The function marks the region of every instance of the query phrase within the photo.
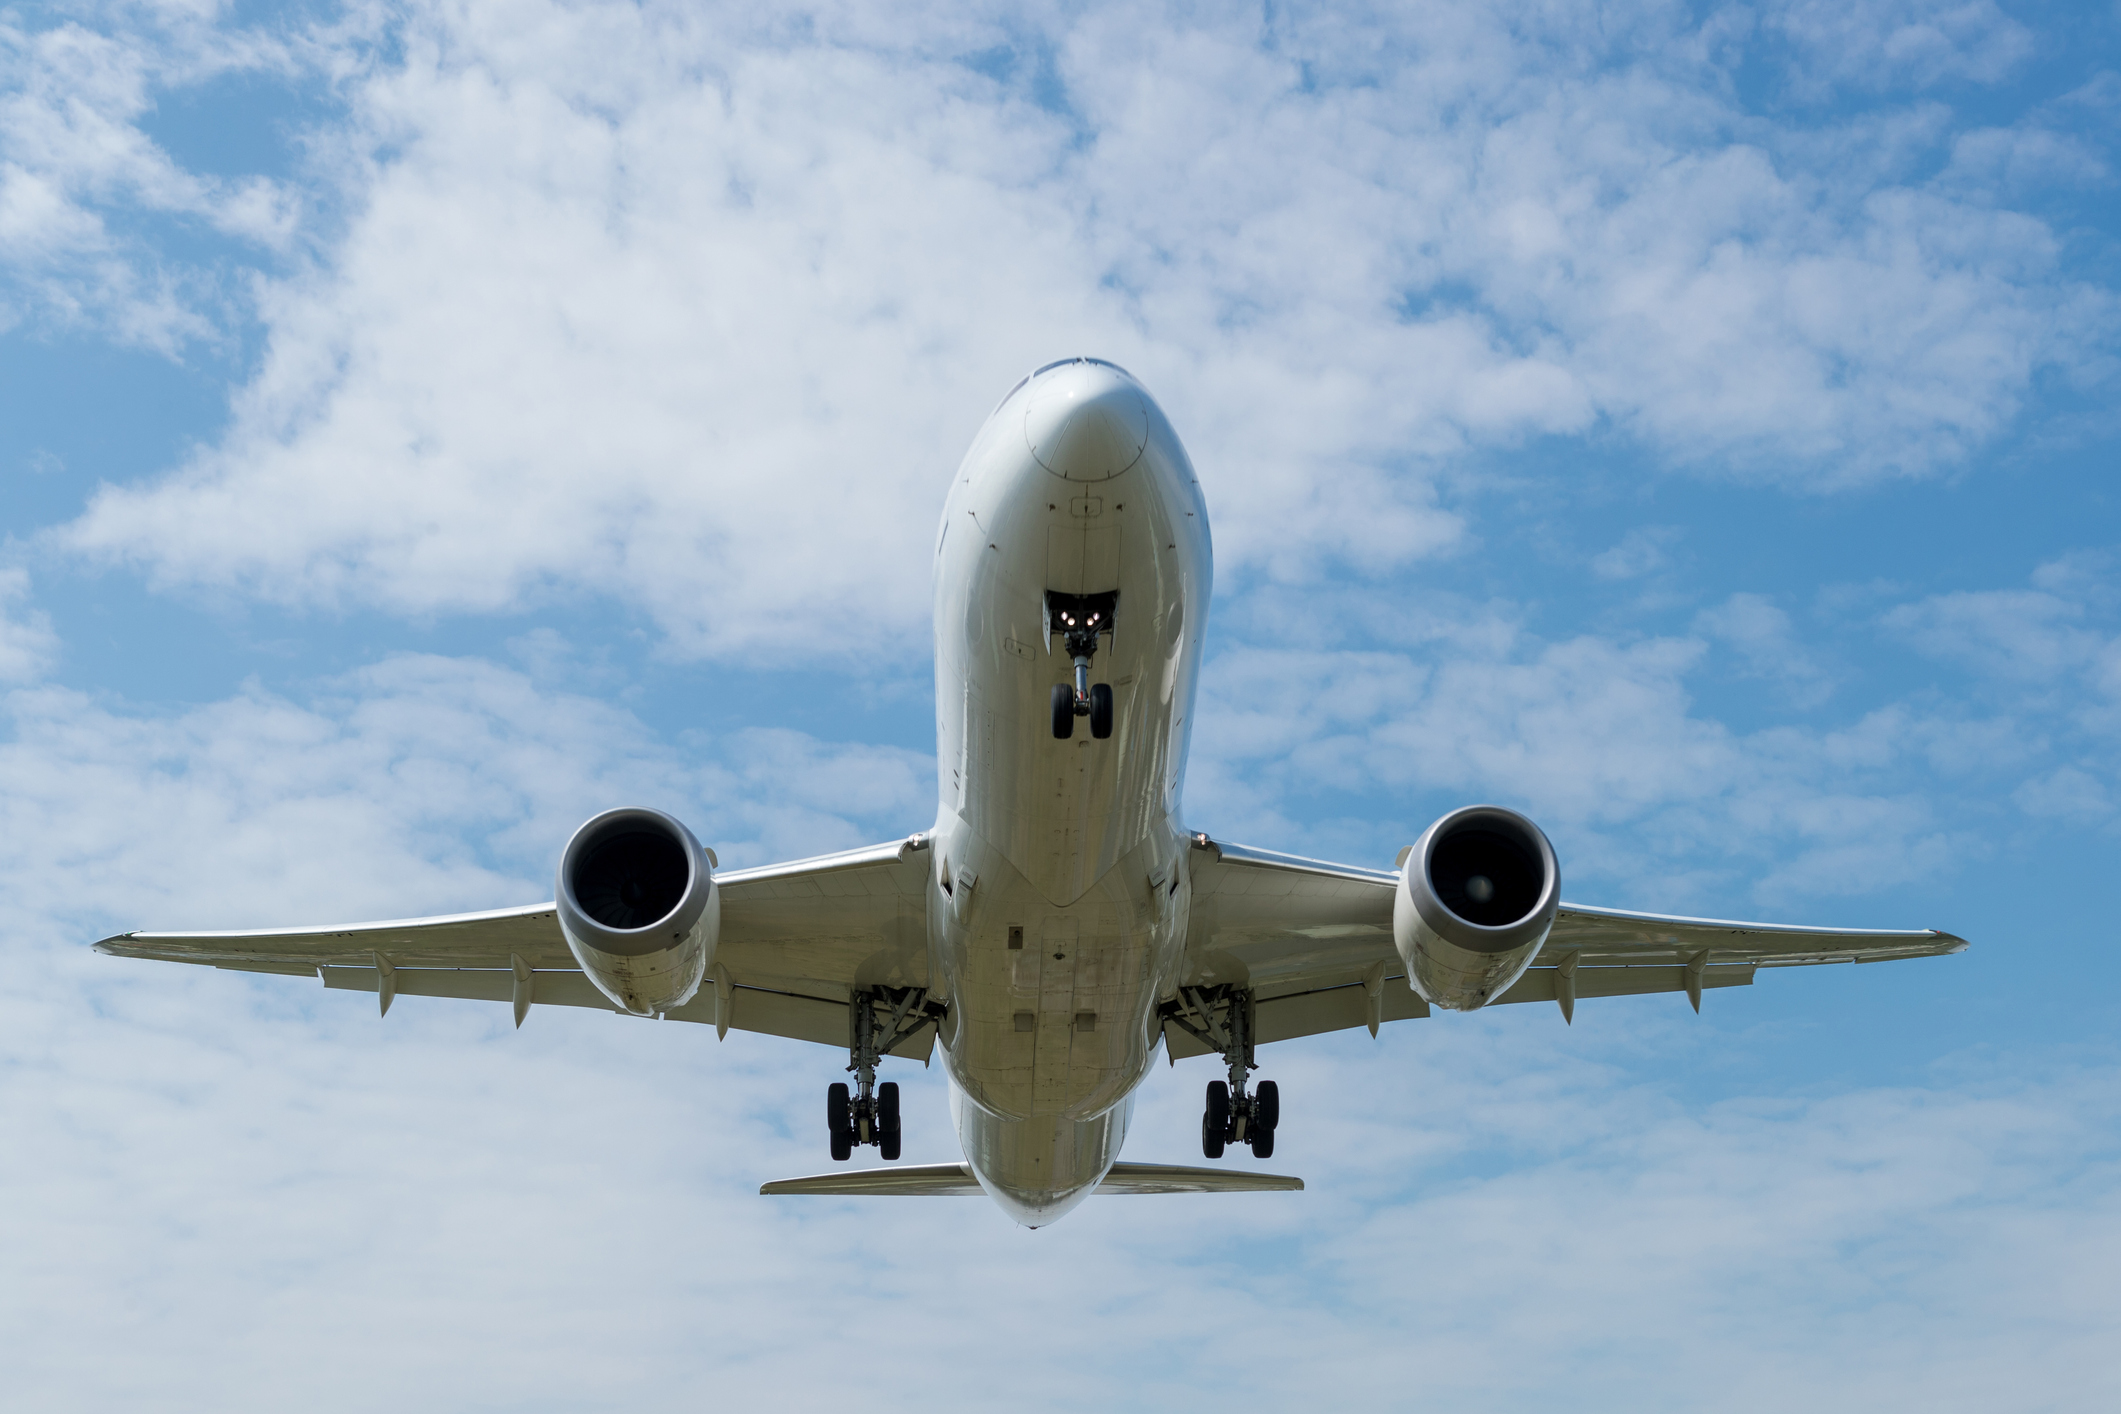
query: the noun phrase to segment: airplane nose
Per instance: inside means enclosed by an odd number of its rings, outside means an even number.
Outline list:
[[[1148,434],[1148,415],[1140,394],[1131,381],[1111,368],[1083,361],[1051,371],[1035,381],[1025,411],[1025,437],[1032,454],[1045,469],[1072,481],[1095,482],[1118,476],[1140,459]]]

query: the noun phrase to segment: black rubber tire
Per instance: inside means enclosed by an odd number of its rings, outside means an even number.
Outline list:
[[[1218,1080],[1209,1083],[1206,1090],[1205,1113],[1207,1118],[1213,1121],[1219,1132],[1227,1141],[1231,1116],[1229,1089],[1225,1082]]]
[[[1202,1125],[1202,1150],[1205,1157],[1212,1159],[1217,1159],[1223,1156],[1225,1148],[1225,1125],[1218,1125],[1213,1122],[1215,1118],[1212,1114],[1204,1114]]]
[[[850,1106],[850,1089],[845,1083],[833,1083],[828,1088],[828,1124],[831,1156],[836,1161],[845,1161],[850,1157],[853,1145]]]
[[[886,1130],[896,1130],[899,1125],[900,1112],[899,1101],[899,1085],[895,1082],[884,1082],[878,1086],[876,1099],[879,1127]]]
[[[1066,740],[1072,737],[1075,718],[1073,689],[1065,684],[1055,684],[1051,694],[1052,732],[1055,739]]]
[[[1273,1156],[1275,1133],[1273,1129],[1264,1127],[1256,1127],[1252,1133],[1250,1141],[1253,1154],[1256,1158],[1265,1159]]]
[[[1278,1085],[1272,1081],[1262,1081],[1255,1089],[1253,1117],[1255,1127],[1270,1132],[1278,1127],[1279,1109]]]
[[[882,1159],[886,1161],[897,1161],[902,1153],[901,1131],[898,1119],[894,1116],[881,1127],[879,1135],[879,1146]]]
[[[1112,688],[1106,684],[1094,684],[1090,690],[1090,721],[1092,736],[1097,739],[1108,739],[1112,733],[1114,709]]]

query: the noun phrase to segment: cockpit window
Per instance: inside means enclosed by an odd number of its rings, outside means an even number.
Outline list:
[[[1131,379],[1131,373],[1121,366],[1108,360],[1087,356],[1078,356],[1054,361],[1039,367],[1018,382],[998,403],[994,411],[998,413],[1008,402],[1032,380],[1052,370],[1076,364],[1090,364],[1110,368]]]
[[[1131,374],[1121,366],[1107,360],[1086,356],[1079,356],[1055,361],[1036,369],[1031,377],[1036,377],[1054,369],[1078,363],[1089,364],[1111,368],[1130,378]]]

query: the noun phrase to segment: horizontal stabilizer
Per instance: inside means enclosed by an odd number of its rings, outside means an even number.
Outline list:
[[[1138,1194],[1277,1191],[1302,1191],[1305,1185],[1300,1178],[1240,1170],[1193,1167],[1163,1164],[1116,1163],[1095,1192]]]
[[[769,1182],[760,1189],[763,1195],[889,1196],[975,1196],[982,1191],[968,1164],[909,1165],[837,1172]],[[1236,1170],[1124,1162],[1115,1164],[1095,1191],[1100,1194],[1144,1194],[1277,1191],[1301,1191],[1305,1186],[1300,1178]]]

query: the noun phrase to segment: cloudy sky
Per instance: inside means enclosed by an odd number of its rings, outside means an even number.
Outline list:
[[[207,1410],[1192,1407],[1509,1409],[2086,1409],[2121,1399],[2121,1047],[2115,928],[2121,728],[2121,13],[2112,6],[1945,0],[1261,7],[425,3],[284,6],[144,2],[0,9],[0,946],[0,1389],[19,1408]],[[1302,1197],[1101,1200],[1034,1234],[982,1203],[763,1201],[758,1182],[825,1166],[815,1095],[841,1063],[817,1047],[695,1028],[416,999],[389,1016],[312,985],[97,958],[86,944],[118,929],[342,921],[538,901],[569,829],[621,802],[672,808],[733,864],[900,836],[934,818],[927,553],[948,474],[990,406],[1031,365],[1080,352],[1129,366],[1161,400],[1201,468],[1219,570],[1187,822],[1230,839],[1381,866],[1443,809],[1482,798],[1525,808],[1554,836],[1574,901],[1792,921],[1950,929],[1974,940],[1959,959],[1767,976],[1692,1013],[1672,997],[1511,1009],[1282,1045],[1266,1056],[1287,1100],[1275,1168],[1308,1179]],[[1146,1084],[1128,1157],[1186,1161],[1207,1060]],[[939,1074],[906,1068],[908,1161],[955,1159]]]

